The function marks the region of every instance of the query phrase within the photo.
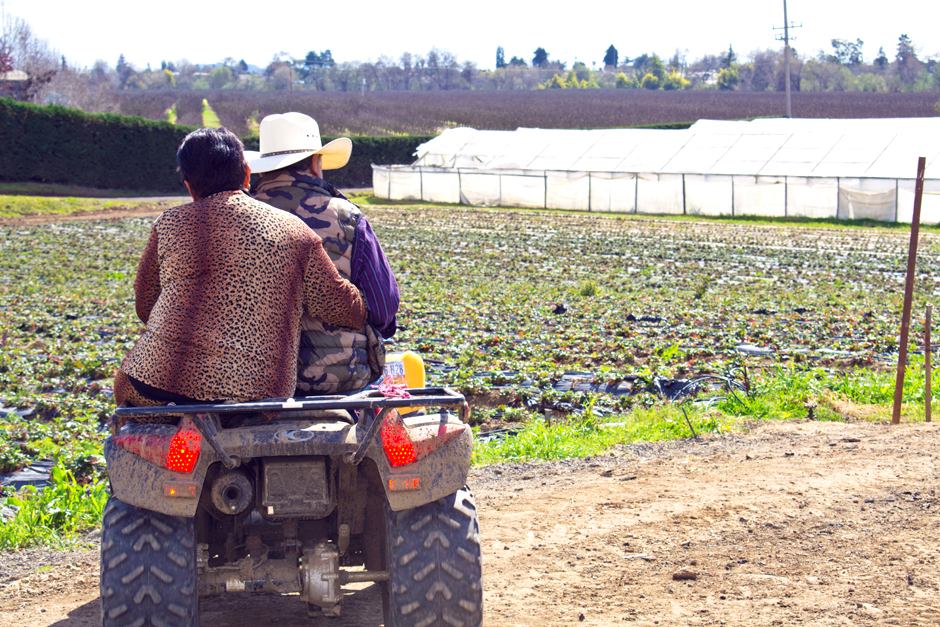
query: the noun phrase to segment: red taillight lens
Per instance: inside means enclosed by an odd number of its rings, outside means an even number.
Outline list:
[[[172,436],[151,434],[126,434],[113,437],[112,441],[119,446],[155,464],[177,472],[191,473],[198,459],[201,448],[201,434],[190,419],[186,418],[182,421],[176,434]]]
[[[396,467],[406,465],[417,461],[416,453],[408,432],[397,413],[393,412],[386,418],[381,431],[381,436],[384,449],[391,466]]]
[[[169,449],[166,464],[167,469],[188,474],[193,470],[199,455],[201,447],[201,435],[192,423],[184,420],[179,431],[173,437]]]
[[[125,434],[112,437],[112,441],[122,448],[142,458],[159,466],[164,466],[173,436],[169,436],[149,434]]]

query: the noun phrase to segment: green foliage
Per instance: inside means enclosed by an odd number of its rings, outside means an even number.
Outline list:
[[[479,465],[508,461],[519,462],[538,460],[552,460],[601,454],[615,445],[678,439],[693,436],[679,406],[653,409],[639,408],[627,415],[615,415],[601,422],[591,415],[590,409],[582,414],[569,417],[551,425],[541,416],[531,418],[521,433],[513,437],[489,442],[476,442],[473,451],[472,464]],[[720,433],[725,428],[716,416],[693,411],[689,416],[696,433]]]
[[[34,181],[110,189],[141,190],[164,192],[181,192],[175,159],[176,149],[191,128],[174,125],[168,122],[108,114],[88,114],[56,105],[40,106],[0,98],[0,142],[5,147],[0,153],[0,181]],[[355,137],[352,158],[347,166],[328,175],[329,182],[342,187],[363,187],[372,185],[371,164],[387,165],[413,162],[416,147],[432,138],[427,136]],[[220,124],[218,119],[206,100],[203,110],[205,124]],[[246,148],[258,150],[258,139],[245,138]]]
[[[587,281],[581,284],[579,291],[580,295],[585,297],[589,297],[597,295],[599,293],[599,289],[595,281]]]
[[[578,81],[587,81],[592,78],[593,72],[589,69],[585,63],[581,62],[577,62],[572,65],[572,70],[577,78]]]
[[[202,99],[202,124],[204,128],[221,128],[222,126],[217,115],[209,103],[207,99]]]
[[[658,82],[661,84],[666,80],[666,69],[661,58],[654,53],[649,61],[648,72],[657,78]]]
[[[584,64],[575,64],[575,69],[570,70],[565,77],[556,74],[550,79],[538,86],[539,89],[595,89],[599,88],[591,70],[587,69]],[[586,78],[579,80],[579,74],[583,73]]]
[[[856,76],[854,82],[855,90],[860,92],[881,93],[888,93],[888,87],[884,77],[869,73],[864,73]]]
[[[863,57],[862,48],[864,43],[861,39],[857,39],[854,43],[847,40],[839,39],[832,39],[831,44],[835,53],[830,56],[830,60],[843,65],[857,66],[863,64]]]
[[[659,88],[660,82],[658,78],[654,74],[650,73],[644,76],[642,80],[641,85],[644,89],[655,90]]]
[[[873,65],[877,65],[881,71],[885,70],[888,65],[890,61],[886,55],[882,45],[879,49],[878,56],[874,60]]]
[[[166,110],[165,115],[166,121],[174,125],[178,123],[178,101],[175,101],[171,107]]]
[[[686,89],[692,84],[677,72],[669,72],[663,85],[663,90],[681,90]]]
[[[532,67],[541,67],[548,63],[548,58],[549,56],[546,50],[542,47],[538,47],[534,52],[534,55],[532,63]]]
[[[228,67],[223,65],[218,67],[211,71],[209,80],[209,84],[212,89],[221,89],[231,84],[233,80],[233,75],[232,70]]]
[[[795,363],[787,365],[779,365],[767,372],[756,372],[752,379],[752,388],[749,394],[735,393],[715,406],[729,415],[762,419],[807,418],[809,405],[813,407],[813,418],[820,420],[844,420],[847,415],[856,419],[883,420],[891,417],[896,373],[889,370],[881,372],[860,368],[840,373],[817,367],[807,367]],[[906,371],[901,400],[908,407],[903,412],[906,421],[923,419],[922,407],[925,400],[925,375],[923,358],[913,358]]]
[[[934,108],[937,112],[939,116],[940,114],[940,101],[939,99],[935,105],[934,104]]]
[[[30,215],[44,215],[67,214],[82,211],[100,210],[118,204],[123,206],[139,204],[135,202],[102,201],[93,199],[68,197],[28,196],[23,195],[7,196],[0,195],[0,217],[12,217]]]
[[[77,110],[54,105],[40,106],[1,98],[0,106],[0,181],[34,181],[80,185],[107,189],[146,190],[177,192],[181,190],[175,160],[176,149],[189,129],[165,122],[111,114],[87,114]]]
[[[79,533],[99,526],[108,495],[107,480],[101,479],[83,485],[76,480],[72,473],[57,462],[52,471],[52,484],[41,490],[25,487],[12,496],[0,499],[0,503],[15,510],[15,515],[0,525],[0,549],[19,549],[34,545],[48,545],[65,548],[72,544]]]
[[[619,56],[617,50],[612,43],[607,50],[605,54],[603,62],[605,66],[617,67],[618,62]]]
[[[395,271],[402,294],[396,345],[454,368],[430,373],[430,385],[449,385],[466,392],[481,392],[499,384],[504,420],[526,425],[522,436],[476,446],[475,464],[504,459],[554,458],[597,453],[619,443],[691,436],[680,405],[664,401],[647,387],[653,376],[695,378],[710,374],[712,411],[686,407],[696,432],[718,432],[750,418],[805,418],[808,404],[817,403],[816,417],[827,421],[852,416],[879,421],[892,396],[894,374],[869,367],[896,347],[898,301],[897,276],[904,271],[906,232],[900,227],[742,220],[697,220],[555,212],[395,206],[370,206],[367,211]],[[114,406],[106,391],[115,368],[143,328],[133,309],[133,276],[152,221],[136,219],[0,229],[0,386],[0,406],[32,409],[29,418],[6,412],[0,417],[0,470],[9,471],[46,457],[57,460],[56,483],[47,493],[18,495],[23,519],[0,526],[0,543],[15,547],[29,537],[46,542],[60,542],[98,516],[102,433],[99,428]],[[634,396],[554,390],[566,371],[594,372],[594,383],[634,382]],[[912,355],[904,386],[905,420],[916,420],[924,402],[923,358]],[[932,291],[931,275],[917,277],[915,311],[922,311]],[[928,256],[940,249],[937,227],[922,226],[921,245]],[[735,348],[743,341],[770,349],[766,356],[745,357]],[[531,414],[532,401],[549,413],[548,420]],[[494,414],[475,406],[477,421]],[[567,313],[553,313],[560,301],[568,303]],[[830,351],[847,357],[836,364]]]
[[[615,88],[630,88],[634,87],[633,82],[626,77],[625,73],[621,72],[616,75],[615,82]]]
[[[568,88],[568,84],[565,78],[560,77],[557,73],[553,77],[540,86],[541,89],[564,89]]]
[[[260,124],[258,119],[260,116],[260,111],[254,111],[246,120],[246,127],[248,132],[243,141],[247,140],[247,138],[253,138],[258,137],[260,142]]]
[[[739,81],[738,70],[736,66],[731,66],[722,69],[719,73],[717,79],[717,85],[720,90],[734,90]]]
[[[732,45],[729,44],[729,48],[727,52],[721,56],[720,63],[722,69],[729,68],[733,67],[736,63],[737,59],[737,56],[733,49]]]

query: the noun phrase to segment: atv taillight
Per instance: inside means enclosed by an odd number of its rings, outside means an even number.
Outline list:
[[[396,467],[406,465],[417,461],[416,453],[408,432],[397,413],[393,411],[385,420],[381,432],[383,447],[391,466]]]
[[[112,441],[119,446],[155,464],[177,472],[188,473],[192,472],[199,455],[201,447],[201,435],[189,417],[181,421],[178,432],[172,436],[155,434],[124,434],[112,437]]]
[[[189,420],[184,420],[181,424],[181,428],[172,438],[168,453],[166,464],[167,469],[188,474],[193,470],[199,455],[201,447],[201,434]]]

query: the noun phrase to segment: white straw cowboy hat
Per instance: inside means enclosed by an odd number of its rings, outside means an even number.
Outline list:
[[[245,157],[252,172],[261,173],[279,169],[297,162],[311,155],[318,154],[322,155],[322,170],[337,169],[346,165],[351,155],[352,143],[349,138],[337,138],[323,147],[318,125],[314,119],[304,114],[296,112],[266,116],[260,123],[260,152],[252,151],[245,151]]]

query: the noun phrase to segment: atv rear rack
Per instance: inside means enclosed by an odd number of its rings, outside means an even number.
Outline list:
[[[461,422],[467,423],[469,419],[469,408],[464,396],[448,388],[435,387],[409,389],[410,398],[387,398],[374,389],[349,396],[328,396],[274,399],[242,403],[231,403],[137,407],[120,407],[115,410],[110,423],[112,435],[118,435],[122,426],[130,419],[141,417],[189,417],[201,434],[219,455],[224,466],[228,468],[234,468],[240,465],[240,458],[227,454],[218,440],[217,435],[222,429],[220,416],[226,414],[262,413],[270,415],[285,412],[313,412],[327,410],[373,410],[358,412],[357,434],[368,428],[364,437],[357,440],[358,447],[343,452],[344,461],[354,465],[358,465],[377,436],[386,417],[392,410],[407,407],[439,407],[443,409],[456,408]]]

